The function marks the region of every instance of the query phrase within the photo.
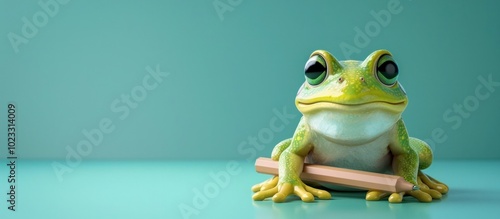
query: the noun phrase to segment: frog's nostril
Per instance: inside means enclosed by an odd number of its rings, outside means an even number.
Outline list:
[[[339,83],[341,83],[345,80],[341,77],[339,77],[338,80]]]
[[[364,77],[360,77],[360,81],[362,82],[366,82],[365,81]]]

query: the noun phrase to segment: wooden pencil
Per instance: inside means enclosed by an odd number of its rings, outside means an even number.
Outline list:
[[[414,190],[418,190],[418,187],[406,181],[400,176],[363,171],[320,165],[309,164],[305,163],[302,174],[300,175],[301,179],[305,180],[323,182],[335,184],[350,187],[369,190],[377,190],[391,192],[402,192]],[[268,158],[261,157],[256,160],[255,165],[257,172],[267,174],[278,175],[278,162]]]

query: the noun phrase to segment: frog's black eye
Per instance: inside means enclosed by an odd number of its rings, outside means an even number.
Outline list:
[[[308,83],[312,85],[317,85],[324,81],[326,77],[327,71],[326,63],[324,59],[319,55],[314,55],[306,62],[305,67],[305,76]]]
[[[393,85],[396,83],[398,75],[398,67],[390,55],[383,55],[379,60],[377,64],[376,75],[378,80],[382,83],[389,86]]]

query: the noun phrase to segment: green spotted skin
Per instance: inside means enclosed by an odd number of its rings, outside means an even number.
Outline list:
[[[289,145],[279,158],[284,157],[286,158],[279,159],[279,173],[280,181],[286,182],[290,182],[293,186],[301,183],[300,177],[299,177],[303,167],[303,162],[304,158],[309,152],[313,146],[310,141],[311,139],[311,133],[306,124],[303,117],[299,123],[299,124]]]
[[[338,62],[331,55],[325,51],[317,51],[313,54],[320,54],[324,56],[330,64],[327,69],[327,76],[324,82],[319,85],[314,86],[307,83],[304,83],[296,97],[296,105],[298,101],[313,102],[322,100],[327,101],[333,101],[337,103],[350,104],[360,104],[375,101],[388,101],[399,102],[407,100],[406,94],[402,87],[398,84],[391,86],[387,86],[380,83],[374,72],[376,58],[382,54],[390,54],[388,51],[382,50],[371,55],[363,62],[351,60]]]

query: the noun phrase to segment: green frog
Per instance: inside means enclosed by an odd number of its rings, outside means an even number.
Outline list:
[[[401,115],[408,103],[406,92],[398,81],[399,69],[391,53],[386,50],[378,50],[372,53],[363,61],[348,60],[339,61],[327,51],[318,50],[313,52],[305,65],[305,81],[300,88],[295,99],[296,108],[303,114],[292,138],[281,141],[273,149],[271,158],[279,163],[279,175],[252,187],[254,200],[262,200],[271,197],[274,202],[283,202],[290,194],[295,194],[305,202],[313,202],[316,196],[320,199],[331,199],[330,192],[307,185],[299,178],[305,160],[309,163],[381,173],[394,174],[402,177],[407,181],[418,186],[418,190],[396,193],[372,190],[366,192],[366,200],[378,200],[388,197],[388,201],[394,203],[402,202],[404,195],[410,195],[422,202],[430,202],[434,199],[439,199],[449,190],[446,185],[420,171],[431,165],[433,157],[431,148],[423,141],[409,136]],[[339,188],[332,185],[322,184],[321,186],[334,189]]]

